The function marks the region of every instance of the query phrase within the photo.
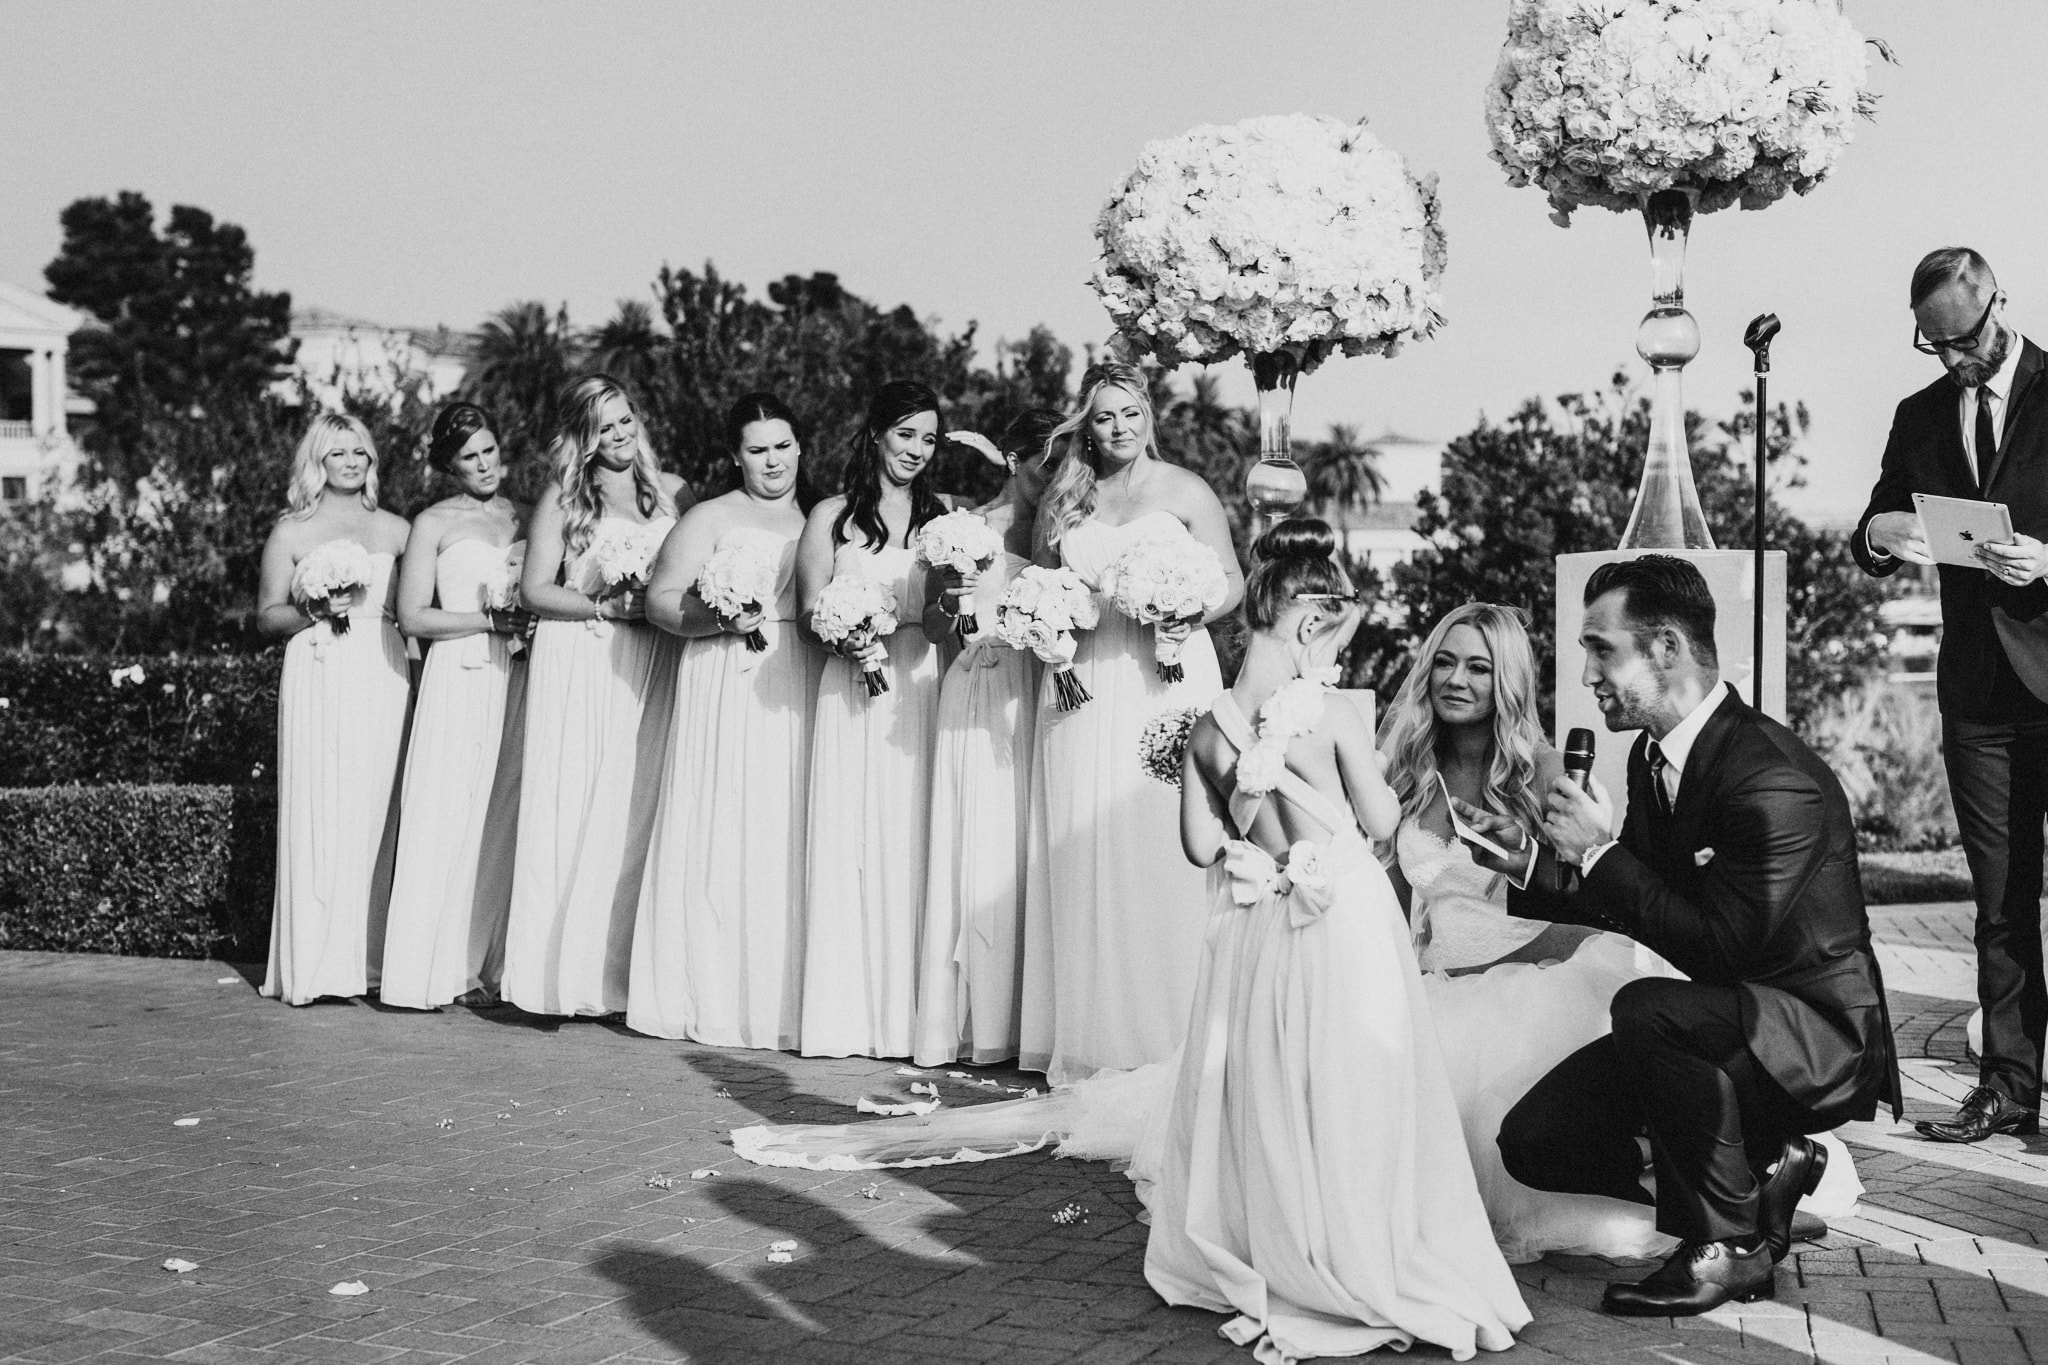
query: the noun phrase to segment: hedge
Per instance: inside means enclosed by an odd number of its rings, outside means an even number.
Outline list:
[[[71,783],[192,783],[234,785],[268,781],[275,762],[277,693],[281,654],[144,657],[52,655],[0,650],[0,782],[12,788]]]
[[[0,948],[259,961],[266,956],[274,872],[276,812],[273,793],[265,786],[115,784],[89,787],[63,786],[0,788]]]

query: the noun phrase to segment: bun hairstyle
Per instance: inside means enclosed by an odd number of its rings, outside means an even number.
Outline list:
[[[483,408],[472,402],[457,402],[440,409],[432,424],[427,451],[427,462],[432,469],[443,474],[452,474],[454,460],[478,431],[496,431],[496,424]],[[501,445],[500,454],[501,460],[508,458]]]
[[[1067,418],[1057,409],[1040,407],[1025,410],[1010,421],[997,444],[1001,452],[1023,463],[1046,456],[1049,452],[1053,435]]]
[[[1352,589],[1334,558],[1338,538],[1328,523],[1316,518],[1290,518],[1267,530],[1252,547],[1254,566],[1247,580],[1243,609],[1247,625],[1254,630],[1270,629],[1284,616],[1296,596],[1303,593],[1346,594]]]

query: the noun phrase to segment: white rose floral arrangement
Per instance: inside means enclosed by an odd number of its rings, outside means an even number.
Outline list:
[[[776,597],[781,568],[780,542],[754,534],[728,533],[720,538],[699,574],[695,587],[700,600],[727,621],[761,610]],[[757,628],[742,636],[748,652],[761,653],[767,649],[766,635]]]
[[[520,589],[525,559],[526,541],[520,540],[509,546],[502,563],[491,570],[481,585],[482,604],[488,610],[502,612],[517,611],[520,606]],[[527,645],[526,635],[514,634],[509,638],[509,652],[514,659],[522,655]],[[482,667],[482,659],[476,659],[473,666]]]
[[[980,513],[959,509],[940,514],[918,530],[913,543],[918,559],[926,565],[958,576],[987,569],[1004,548],[1003,538]],[[970,608],[959,615],[955,626],[962,639],[974,636],[980,627],[974,613]]]
[[[898,604],[893,590],[859,573],[841,573],[829,581],[819,593],[812,612],[812,628],[824,643],[850,653],[876,644],[878,656],[860,661],[869,697],[879,696],[890,688],[881,666],[887,654],[879,649],[880,640],[899,629]]]
[[[1155,626],[1155,658],[1160,679],[1172,684],[1182,681],[1185,673],[1179,661],[1183,642],[1156,634],[1158,625],[1197,620],[1220,607],[1228,596],[1228,580],[1218,555],[1207,546],[1190,538],[1161,539],[1134,544],[1113,562],[1103,576],[1102,589],[1118,612],[1136,621]]]
[[[356,594],[366,590],[374,571],[371,555],[364,546],[353,540],[330,540],[316,547],[298,561],[294,568],[290,590],[291,598],[305,608],[317,603],[324,604],[329,614],[324,618],[334,635],[346,634],[351,627],[348,612]]]
[[[1074,631],[1094,628],[1099,622],[1099,604],[1083,580],[1069,568],[1032,565],[1021,570],[998,603],[994,628],[998,638],[1011,648],[1030,651],[1041,661],[1053,667],[1056,698],[1061,710],[1074,710],[1092,698],[1072,669],[1077,647]]]
[[[1696,196],[1700,213],[1728,207],[1763,208],[1790,193],[1806,194],[1825,177],[1854,132],[1856,119],[1874,114],[1875,96],[1868,92],[1865,41],[1842,14],[1837,0],[1511,0],[1508,37],[1484,99],[1493,152],[1514,185],[1536,185],[1549,195],[1555,221],[1566,226],[1574,208],[1589,205],[1620,211],[1636,210],[1653,194],[1674,189]]]
[[[1300,114],[1254,118],[1232,125],[1207,125],[1148,145],[1099,215],[1095,230],[1102,251],[1091,284],[1124,336],[1168,366],[1287,351],[1306,374],[1332,355],[1394,354],[1405,340],[1426,338],[1444,322],[1438,285],[1447,254],[1433,177],[1413,177],[1403,159],[1358,123]]]

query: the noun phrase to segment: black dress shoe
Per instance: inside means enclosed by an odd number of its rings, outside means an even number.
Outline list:
[[[1965,1144],[1978,1142],[1999,1132],[2032,1137],[2038,1133],[2039,1122],[2036,1110],[2020,1105],[1990,1087],[1980,1086],[1970,1090],[1954,1119],[1920,1121],[1915,1124],[1916,1131],[1933,1141]]]
[[[1776,1171],[1763,1182],[1759,1194],[1758,1227],[1774,1263],[1784,1260],[1792,1240],[1792,1223],[1798,1200],[1818,1188],[1828,1162],[1828,1150],[1808,1137],[1794,1136],[1786,1142]]]
[[[1730,1302],[1748,1302],[1775,1297],[1774,1263],[1768,1247],[1761,1244],[1751,1251],[1742,1251],[1729,1241],[1683,1243],[1661,1268],[1639,1283],[1610,1285],[1603,1298],[1602,1309],[1613,1315],[1654,1317],[1698,1315]]]

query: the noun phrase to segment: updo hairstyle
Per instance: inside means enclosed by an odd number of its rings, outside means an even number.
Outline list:
[[[1297,595],[1307,593],[1348,594],[1352,589],[1334,558],[1337,546],[1336,534],[1326,522],[1313,517],[1284,520],[1263,534],[1252,547],[1254,567],[1247,580],[1243,606],[1245,620],[1252,630],[1269,630],[1287,614]]]
[[[439,411],[432,424],[427,451],[427,462],[432,469],[445,475],[452,474],[455,459],[475,434],[483,430],[497,431],[496,425],[488,413],[477,404],[465,401],[450,404]],[[509,455],[500,443],[500,462],[509,463]]]

